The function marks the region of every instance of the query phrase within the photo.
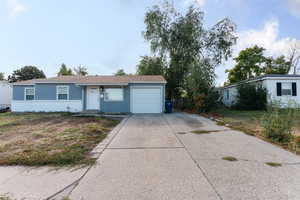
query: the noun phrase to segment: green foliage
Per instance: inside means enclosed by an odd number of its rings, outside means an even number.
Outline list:
[[[63,63],[60,68],[58,73],[56,74],[59,76],[66,76],[73,75],[73,72],[71,68],[68,69],[66,65]]]
[[[264,73],[269,74],[288,74],[291,68],[291,63],[290,61],[286,61],[284,56],[281,56],[275,59],[271,58],[267,58],[266,61],[266,65]]]
[[[137,67],[137,74],[140,75],[165,75],[164,70],[165,72],[165,65],[161,57],[157,57],[143,56],[139,63]]]
[[[0,72],[0,81],[6,80],[5,79],[5,77],[3,72]]]
[[[293,138],[292,131],[295,114],[294,115],[295,109],[291,108],[282,109],[277,105],[274,106],[269,108],[267,113],[263,116],[261,124],[263,128],[263,132],[266,138],[272,139],[273,141],[286,144],[290,142]]]
[[[262,110],[266,109],[267,101],[267,92],[265,88],[260,85],[250,84],[242,84],[237,87],[238,92],[237,95],[237,101],[235,105],[233,106],[237,109],[244,110]]]
[[[123,69],[119,69],[115,74],[115,76],[122,76],[127,75]]]
[[[263,65],[266,61],[264,56],[263,53],[265,49],[257,46],[256,44],[254,47],[245,49],[240,52],[238,56],[233,60],[235,60],[237,64],[236,65],[233,69],[225,71],[229,73],[228,75],[228,79],[230,83],[234,83],[261,75],[263,72]]]
[[[291,61],[286,61],[284,55],[277,58],[269,57],[265,57],[264,54],[265,49],[256,45],[241,51],[238,56],[234,59],[237,63],[234,68],[225,71],[228,73],[228,80],[229,84],[235,83],[240,81],[245,80],[256,77],[260,75],[267,74],[286,74],[290,71],[291,65]]]
[[[46,77],[43,71],[38,69],[37,67],[33,66],[26,66],[18,70],[15,70],[12,75],[8,76],[8,78],[9,82],[13,82],[29,80],[33,79],[46,78]]]
[[[74,70],[77,76],[78,75],[84,76],[88,75],[88,72],[86,67],[79,65],[81,66],[79,66],[75,68],[74,69]],[[68,73],[70,73],[69,71]]]
[[[147,12],[145,18],[146,30],[144,33],[144,38],[150,42],[152,53],[158,55],[163,58],[165,64],[164,70],[164,74],[167,81],[167,99],[177,99],[181,97],[181,91],[186,90],[186,83],[189,78],[193,64],[199,62],[208,64],[210,65],[205,66],[211,68],[210,72],[214,73],[214,68],[231,55],[232,51],[232,47],[236,41],[236,37],[234,36],[235,26],[229,19],[224,19],[219,22],[210,29],[205,29],[203,20],[204,14],[199,10],[201,9],[192,6],[188,8],[186,13],[184,14],[177,12],[167,1],[161,6],[155,6]]]

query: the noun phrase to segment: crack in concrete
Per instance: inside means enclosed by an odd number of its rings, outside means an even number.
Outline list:
[[[219,198],[221,200],[223,200],[222,196],[220,194],[217,190],[216,188],[209,179],[205,172],[193,157],[189,150],[188,150],[184,144],[180,139],[176,133],[176,132],[172,127],[171,125],[165,117],[164,114],[162,117],[164,121],[165,121],[167,125],[170,129],[174,135],[184,148],[188,154],[190,158],[191,158],[203,175],[214,191]]]
[[[142,149],[140,150],[149,149],[181,149],[185,147],[130,147],[126,148],[128,147],[121,148],[123,147],[117,148],[119,147],[114,147],[112,148],[107,148],[105,149],[114,150],[129,150],[134,149],[132,150],[137,149]]]

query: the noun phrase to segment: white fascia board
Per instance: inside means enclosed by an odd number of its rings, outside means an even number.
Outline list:
[[[129,83],[147,83],[152,84],[150,83],[157,84],[165,84],[168,82],[164,81],[132,81]]]
[[[79,83],[81,84],[77,84],[75,85],[82,86],[126,86],[129,84],[127,83],[89,83],[83,84],[85,83]]]

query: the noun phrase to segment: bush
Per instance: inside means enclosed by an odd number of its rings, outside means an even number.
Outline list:
[[[267,105],[267,92],[265,88],[260,85],[250,84],[243,84],[239,86],[238,87],[237,101],[236,103],[233,107],[236,109],[243,110],[265,110]]]
[[[196,111],[203,112],[208,112],[219,107],[220,103],[220,96],[218,92],[213,88],[212,88],[205,94],[203,93],[196,96],[194,96],[193,101],[193,106],[198,110]]]
[[[268,109],[268,111],[263,117],[262,122],[263,132],[266,137],[273,140],[273,141],[281,143],[288,143],[293,139],[292,130],[294,118],[294,109],[291,108],[281,109],[277,106]]]

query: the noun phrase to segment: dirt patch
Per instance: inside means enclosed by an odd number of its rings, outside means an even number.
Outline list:
[[[58,113],[53,113],[49,114],[45,113],[27,114],[6,114],[0,114],[0,165],[26,165],[30,166],[53,165],[65,165],[90,163],[93,161],[89,156],[89,152],[100,142],[105,138],[107,133],[115,126],[117,125],[119,121],[104,118],[94,117],[73,117],[69,115]]]

